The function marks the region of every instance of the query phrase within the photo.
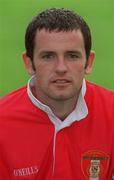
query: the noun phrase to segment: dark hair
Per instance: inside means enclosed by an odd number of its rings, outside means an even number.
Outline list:
[[[83,18],[81,16],[70,10],[62,8],[50,8],[52,9],[48,9],[42,12],[35,17],[33,19],[28,26],[26,31],[25,38],[25,46],[27,54],[31,59],[32,61],[33,59],[33,54],[35,43],[35,38],[37,30],[39,30],[39,31],[43,29],[50,31],[52,31],[56,30],[57,32],[62,31],[71,31],[75,29],[80,29],[80,30],[82,33],[84,40],[86,55],[87,60],[88,58],[90,53],[91,47],[91,35],[90,30],[87,24]]]

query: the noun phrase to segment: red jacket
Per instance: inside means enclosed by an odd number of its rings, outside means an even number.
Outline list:
[[[91,83],[87,81],[87,89],[85,97],[89,113],[88,113],[87,117],[79,121],[75,121],[71,126],[64,128],[58,132],[57,132],[55,144],[55,151],[53,155],[54,135],[55,129],[47,114],[41,110],[36,107],[31,101],[28,96],[26,86],[13,92],[4,97],[0,101],[0,180],[70,180],[90,180],[89,177],[101,177],[97,180],[111,180],[114,169],[114,93],[106,89]]]

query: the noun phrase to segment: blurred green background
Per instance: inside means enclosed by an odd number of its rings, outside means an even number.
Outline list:
[[[96,54],[94,65],[93,73],[85,78],[88,79],[103,86],[114,90],[114,0],[0,0],[0,96],[5,94],[12,90],[21,86],[25,84],[29,77],[24,67],[22,59],[22,53],[25,49],[24,48],[24,36],[26,27],[29,22],[32,18],[34,16],[40,11],[46,8],[55,7],[64,7],[72,9],[82,15],[89,25],[90,26],[93,38],[93,49],[95,50]]]

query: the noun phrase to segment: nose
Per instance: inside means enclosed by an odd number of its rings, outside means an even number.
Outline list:
[[[61,74],[63,74],[67,72],[67,64],[64,58],[62,57],[63,58],[58,58],[56,65],[56,73]]]

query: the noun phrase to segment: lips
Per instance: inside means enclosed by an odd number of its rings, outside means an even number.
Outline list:
[[[67,79],[57,79],[51,82],[58,84],[64,84],[72,82],[71,81]]]

